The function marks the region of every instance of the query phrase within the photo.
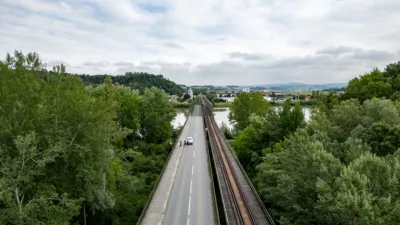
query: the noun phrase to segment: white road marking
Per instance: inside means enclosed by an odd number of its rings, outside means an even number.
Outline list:
[[[195,158],[195,151],[193,151],[193,158]]]
[[[190,224],[189,219],[188,217],[187,224],[188,225]]]
[[[188,211],[188,215],[190,215],[190,211],[191,201],[191,196],[189,196],[189,204]]]
[[[190,187],[190,196],[192,193],[192,182],[191,180]],[[192,169],[192,171],[193,171],[193,170]]]
[[[192,174],[193,176],[194,167],[192,165]]]

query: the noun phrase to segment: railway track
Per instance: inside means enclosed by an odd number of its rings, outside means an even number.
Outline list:
[[[206,98],[202,98],[201,100],[204,110],[205,121],[208,129],[211,148],[216,172],[220,191],[222,196],[221,200],[224,207],[224,213],[226,220],[226,224],[233,225],[239,224],[242,225],[254,224],[261,225],[275,225],[274,221],[265,207],[262,202],[251,182],[241,165],[239,161],[231,149],[224,136],[220,130],[213,116],[212,105]]]
[[[224,149],[224,146],[222,142],[221,137],[218,133],[217,129],[219,129],[216,124],[212,116],[211,117],[209,111],[207,114],[207,118],[209,126],[209,131],[215,146],[217,150],[217,156],[223,168],[225,176],[225,179],[227,179],[228,188],[233,198],[231,198],[231,203],[233,206],[232,208],[237,211],[235,214],[236,224],[248,225],[257,224],[255,218],[254,218],[246,198],[245,197],[245,190],[243,190],[237,177],[234,169],[229,157]]]

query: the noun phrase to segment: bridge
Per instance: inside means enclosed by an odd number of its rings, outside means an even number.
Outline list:
[[[272,218],[263,204],[251,182],[231,148],[218,127],[213,115],[213,107],[206,97],[200,96],[195,99],[194,104],[181,132],[144,209],[138,223],[140,225],[184,225],[218,225],[222,224],[235,225],[274,225]],[[195,140],[193,145],[180,145],[187,137],[191,137]]]

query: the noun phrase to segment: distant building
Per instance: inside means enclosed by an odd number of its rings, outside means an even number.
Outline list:
[[[193,98],[193,93],[192,88],[189,88],[188,93],[190,96],[192,100]]]
[[[249,93],[250,92],[250,88],[248,87],[242,87],[242,92],[245,92]]]
[[[263,90],[258,92],[260,93],[264,96],[269,96],[270,92],[267,90]]]

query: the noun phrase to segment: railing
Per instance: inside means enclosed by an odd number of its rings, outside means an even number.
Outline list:
[[[216,218],[215,225],[220,225],[220,218],[217,203],[218,205],[217,199],[214,182],[214,178],[212,166],[212,162],[211,161],[212,157],[211,155],[212,153],[210,149],[210,144],[208,138],[207,139],[208,135],[206,134],[205,133],[204,137],[206,145],[206,149],[208,154],[208,161],[210,173],[212,192],[213,192],[214,208],[214,209],[216,213]],[[204,115],[205,115],[205,111],[204,110],[205,108],[202,104],[201,108],[202,106],[203,117],[204,127],[207,127]],[[200,101],[199,102],[200,104]]]
[[[252,183],[252,182],[245,171],[236,155],[233,150],[233,149],[228,141],[226,141],[225,141],[226,143],[229,147],[229,149],[232,153],[241,171],[244,175],[252,190],[258,202],[268,219],[271,225],[275,225],[275,224],[272,217],[264,205],[255,188]],[[224,135],[225,140],[226,140],[226,137]]]

